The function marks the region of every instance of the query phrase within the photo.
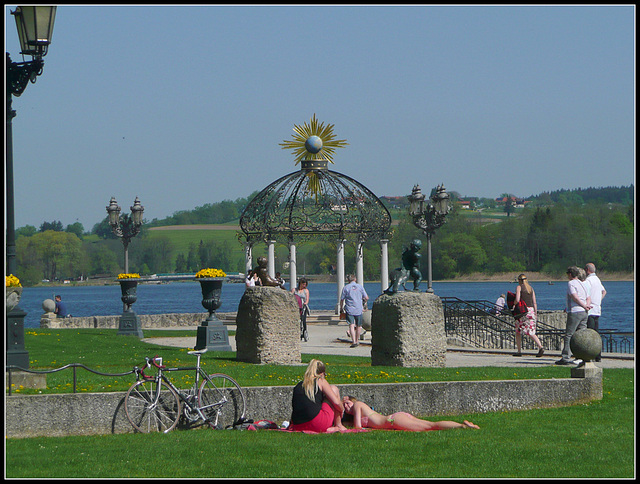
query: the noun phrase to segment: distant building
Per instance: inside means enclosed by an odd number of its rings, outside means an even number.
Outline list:
[[[514,196],[515,197],[500,197],[496,198],[496,203],[499,205],[505,205],[510,198],[513,203],[514,208],[524,208],[527,203],[529,203],[529,201],[528,201],[523,198],[519,198]]]

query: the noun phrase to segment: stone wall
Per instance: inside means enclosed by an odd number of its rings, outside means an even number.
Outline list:
[[[484,381],[427,382],[375,384],[352,384],[338,385],[341,395],[352,395],[366,402],[385,415],[400,410],[436,420],[451,415],[523,410],[574,405],[602,399],[602,371],[584,378]],[[92,393],[11,396],[5,398],[5,434],[7,438],[20,438],[44,436],[91,435],[134,432],[124,412],[124,399],[126,392]],[[247,417],[255,420],[266,419],[280,423],[285,420],[290,420],[291,410],[292,386],[242,388],[246,398]]]
[[[53,329],[58,328],[97,328],[102,329],[107,328],[118,329],[120,317],[120,315],[81,317],[62,318],[50,317],[46,312],[41,318],[40,327]],[[201,324],[208,316],[208,312],[201,313],[192,313],[144,315],[138,315],[143,329],[193,327]]]

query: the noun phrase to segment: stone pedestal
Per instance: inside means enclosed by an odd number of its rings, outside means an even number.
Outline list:
[[[298,305],[294,296],[289,292],[278,287],[259,287],[247,288],[239,304],[236,321],[236,340],[237,360],[251,363],[264,364],[277,364],[288,365],[301,363],[300,324],[300,315]]]
[[[141,339],[144,337],[141,327],[140,319],[133,311],[129,310],[124,312],[123,313],[119,320],[119,325],[117,335],[131,336],[135,336]]]
[[[442,302],[438,296],[428,293],[404,291],[390,295],[384,294],[378,297],[373,305],[371,323],[372,341],[371,360],[372,366],[436,367],[446,367],[446,339],[444,327],[444,314]]]

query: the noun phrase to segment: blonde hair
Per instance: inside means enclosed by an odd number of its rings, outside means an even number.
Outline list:
[[[522,284],[526,293],[531,293],[534,291],[533,290],[530,284],[528,283],[526,275],[523,273],[518,276],[518,282]]]
[[[309,364],[305,372],[303,380],[303,387],[307,396],[310,400],[314,400],[314,396],[316,392],[317,388],[317,380],[320,375],[326,372],[325,365],[322,361],[316,359],[312,359]]]

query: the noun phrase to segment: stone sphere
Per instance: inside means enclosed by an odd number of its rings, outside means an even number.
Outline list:
[[[585,361],[592,361],[600,354],[602,347],[602,341],[598,332],[590,328],[586,328],[575,332],[570,341],[570,347],[574,356]]]
[[[53,300],[49,299],[45,299],[42,304],[42,307],[45,313],[50,312],[54,312],[55,310],[55,303]]]
[[[323,143],[321,138],[315,135],[311,135],[305,142],[305,147],[308,152],[315,154],[319,152],[323,148]]]

